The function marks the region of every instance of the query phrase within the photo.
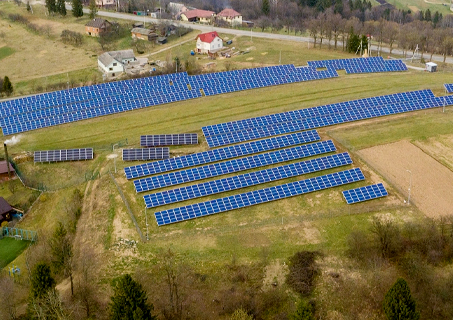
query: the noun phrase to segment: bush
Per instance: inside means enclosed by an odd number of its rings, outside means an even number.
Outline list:
[[[305,251],[296,253],[293,257],[290,258],[289,269],[290,270],[286,280],[287,284],[293,288],[297,292],[304,296],[307,296],[311,294],[315,286],[315,277],[319,274],[319,270],[316,264],[315,259],[322,254],[318,252]]]
[[[63,30],[60,37],[61,37],[62,42],[66,44],[71,44],[75,46],[80,46],[83,42],[83,36],[81,33],[75,32],[68,30]]]

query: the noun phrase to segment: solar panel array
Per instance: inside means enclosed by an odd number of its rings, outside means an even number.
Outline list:
[[[388,72],[397,71],[406,71],[407,69],[406,65],[400,60],[385,60],[381,57],[368,57],[366,58],[338,59],[332,60],[308,61],[308,66],[316,68],[321,68],[323,67],[329,70],[341,70],[345,69],[347,74],[362,73]]]
[[[444,84],[445,89],[447,93],[453,93],[453,85],[452,83],[450,84]]]
[[[145,195],[144,200],[147,208],[155,207],[168,204],[192,199],[247,187],[305,174],[346,165],[353,163],[348,153],[342,153],[319,158],[307,161],[295,163],[240,175],[211,181],[189,186],[153,194]]]
[[[206,137],[209,146],[214,147],[221,146],[254,139],[289,133],[298,131],[318,128],[337,124],[395,114],[425,109],[443,106],[447,104],[452,106],[453,96],[444,96],[442,97],[429,97],[418,100],[417,99],[402,101],[397,103],[393,103],[376,107],[372,107],[355,110],[346,110],[339,112],[316,117],[304,118],[282,123],[273,124],[269,126],[250,128],[243,130],[235,131],[213,136]]]
[[[342,185],[360,181],[366,179],[359,168],[343,171],[285,184],[221,198],[177,208],[156,212],[155,216],[158,226],[164,225],[223,212],[277,200]]]
[[[157,159],[168,159],[170,156],[170,152],[168,146],[163,148],[152,148],[130,149],[122,149],[122,160],[125,161],[148,160]]]
[[[137,192],[142,192],[185,183],[208,178],[246,170],[274,164],[321,154],[335,151],[336,149],[333,142],[331,140],[321,142],[298,146],[257,155],[202,166],[183,170],[140,179],[134,181],[135,188]]]
[[[157,105],[202,97],[202,92],[207,96],[248,89],[297,82],[329,78],[338,76],[336,70],[330,67],[322,71],[317,71],[315,67],[310,65],[297,68],[293,65],[283,65],[268,67],[229,71],[218,73],[190,76],[185,73],[181,73],[114,82],[47,93],[8,101],[0,103],[0,125],[4,135],[9,135],[61,124]],[[345,59],[344,64],[351,60],[353,66],[358,63],[362,65],[371,58]],[[400,70],[390,66],[386,71]],[[397,64],[394,60],[388,63]],[[374,67],[381,68],[375,63]],[[357,72],[366,72],[362,70]]]
[[[342,192],[347,204],[351,204],[365,201],[382,197],[387,196],[388,194],[382,182],[377,184],[371,185],[348,190]]]
[[[88,160],[93,159],[93,148],[82,148],[78,149],[57,150],[35,151],[34,154],[34,162],[52,162],[65,161]]]
[[[127,179],[132,179],[165,172],[219,161],[261,152],[320,140],[320,137],[315,129],[310,131],[297,133],[245,143],[233,146],[216,149],[175,158],[128,167],[124,169]]]
[[[188,134],[179,134],[157,135],[142,135],[140,138],[140,145],[148,147],[151,146],[160,146],[181,145],[185,145],[198,144],[198,135],[195,133]]]
[[[268,126],[275,124],[296,120],[304,118],[309,118],[337,113],[348,110],[355,110],[364,108],[384,105],[404,101],[418,99],[431,98],[435,97],[431,90],[420,90],[411,92],[372,97],[344,102],[285,112],[270,115],[223,123],[201,127],[205,137],[252,128]]]

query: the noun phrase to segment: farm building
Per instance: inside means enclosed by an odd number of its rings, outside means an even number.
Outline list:
[[[190,10],[185,12],[180,15],[180,19],[183,21],[195,22],[206,23],[211,23],[215,16],[215,12],[211,11],[196,9],[192,10]]]
[[[5,159],[4,161],[0,161],[0,179],[4,179],[8,178],[8,172],[7,163]],[[13,167],[10,162],[9,167],[9,169],[11,173],[11,175],[14,175],[15,173],[15,171]]]
[[[0,197],[0,226],[8,225],[7,224],[7,222],[11,221],[12,217],[12,212],[14,211],[10,204],[2,197]]]
[[[135,57],[132,49],[128,49],[130,50],[125,50],[106,52],[102,54],[98,57],[98,68],[109,78],[118,76],[125,71],[125,66],[135,62],[137,60]]]
[[[96,0],[96,3],[97,7],[102,8],[111,8],[116,6],[116,1],[114,0]]]
[[[203,33],[205,34],[199,34],[196,39],[196,52],[198,53],[205,54],[212,54],[223,48],[223,42],[221,38],[219,36],[216,31],[212,31],[214,32]]]
[[[131,35],[133,39],[139,39],[149,41],[154,41],[158,36],[154,31],[149,29],[143,28],[133,28],[131,31]]]
[[[178,19],[182,13],[187,12],[185,11],[191,10],[185,6],[185,5],[181,3],[169,2],[168,6],[167,7],[171,14],[174,19]]]
[[[94,36],[96,37],[103,33],[104,32],[109,31],[111,27],[111,23],[108,21],[104,19],[99,18],[95,18],[89,22],[85,25],[86,34],[90,36]]]
[[[232,26],[242,25],[242,15],[233,9],[227,8],[220,12],[216,15],[216,19],[225,21]]]

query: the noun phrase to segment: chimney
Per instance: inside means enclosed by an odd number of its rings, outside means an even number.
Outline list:
[[[11,178],[10,167],[8,154],[7,150],[7,146],[5,142],[4,144],[4,149],[5,155],[7,166],[8,176],[10,180]]]

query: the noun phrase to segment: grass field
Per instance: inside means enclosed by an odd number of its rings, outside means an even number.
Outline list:
[[[4,46],[0,48],[0,60],[8,56],[13,54],[15,51],[15,50],[9,47],[5,46]]]
[[[15,238],[6,237],[0,240],[0,269],[3,269],[5,267],[24,251],[28,247],[30,243],[29,241],[19,240],[13,239]]]
[[[432,14],[432,18],[436,10],[444,15],[453,13],[450,9],[450,1],[440,0],[432,0],[428,1],[420,0],[390,0],[389,3],[393,5],[399,9],[410,10],[413,12],[420,11],[425,11],[429,8]]]

